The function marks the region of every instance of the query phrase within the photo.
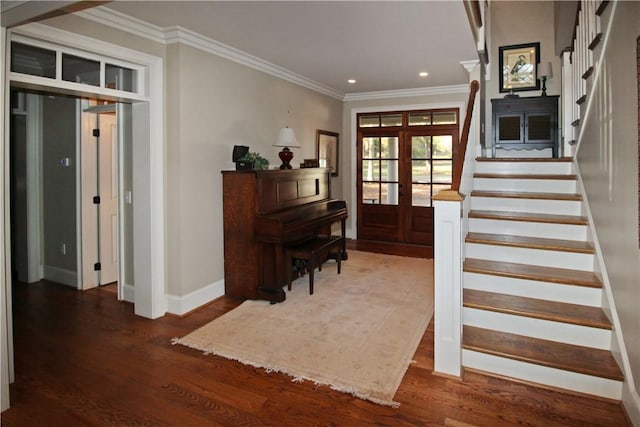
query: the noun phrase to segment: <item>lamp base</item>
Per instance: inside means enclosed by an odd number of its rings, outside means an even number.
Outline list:
[[[542,91],[541,96],[547,96],[546,89],[546,77],[542,77]]]
[[[284,147],[279,153],[278,155],[282,162],[280,169],[292,169],[290,162],[293,158],[294,157],[293,153],[288,147]]]

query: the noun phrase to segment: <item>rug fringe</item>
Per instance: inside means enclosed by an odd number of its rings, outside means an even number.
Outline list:
[[[174,337],[171,341],[172,345],[180,344],[196,350],[202,351],[204,355],[215,355],[263,370],[267,373],[280,373],[292,377],[292,382],[297,383],[301,383],[305,381],[311,381],[317,386],[326,386],[333,390],[350,394],[355,397],[381,405],[396,408],[400,408],[400,403],[398,402],[376,398],[365,393],[358,392],[352,387],[344,387],[332,384],[320,382],[313,379],[298,375],[276,366],[267,366],[254,362],[227,355],[220,352],[210,350],[206,350],[195,345],[185,343],[180,339]]]

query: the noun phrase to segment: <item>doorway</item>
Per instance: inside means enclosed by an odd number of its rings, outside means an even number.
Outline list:
[[[451,187],[453,163],[457,154],[459,109],[447,109],[370,113],[357,114],[357,178],[358,218],[357,239],[427,246],[433,247],[433,216],[432,197],[440,191]]]
[[[125,207],[120,201],[121,188],[129,189],[125,194],[131,194],[132,177],[131,166],[131,137],[130,126],[125,129],[116,118],[122,116],[123,123],[131,123],[131,105],[101,102],[64,95],[33,93],[15,89],[11,94],[10,156],[11,160],[11,208],[12,272],[15,279],[23,283],[37,282],[43,279],[82,289],[118,282],[118,299],[123,299],[124,266],[132,270],[132,208],[129,203]],[[120,269],[120,255],[129,257]]]

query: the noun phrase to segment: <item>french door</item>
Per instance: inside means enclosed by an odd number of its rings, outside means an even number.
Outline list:
[[[458,109],[394,113],[364,114],[358,116],[358,143],[358,239],[394,242],[433,246],[433,216],[432,197],[440,191],[451,187],[453,161],[457,153],[458,137]]]

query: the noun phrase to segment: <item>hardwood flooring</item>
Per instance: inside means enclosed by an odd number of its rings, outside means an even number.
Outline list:
[[[11,386],[11,408],[1,414],[3,426],[96,426],[119,425],[180,426],[428,426],[436,425],[467,426],[535,425],[540,426],[576,426],[581,425],[621,426],[629,425],[619,403],[565,394],[467,371],[464,381],[433,375],[433,321],[427,330],[395,398],[402,405],[398,408],[383,407],[309,382],[295,383],[287,376],[257,369],[171,343],[172,337],[180,337],[237,306],[239,302],[223,297],[183,318],[168,316],[153,321],[135,316],[131,304],[117,301],[108,289],[96,289],[82,292],[56,284],[40,282],[32,285],[16,285],[13,290],[15,381]]]

